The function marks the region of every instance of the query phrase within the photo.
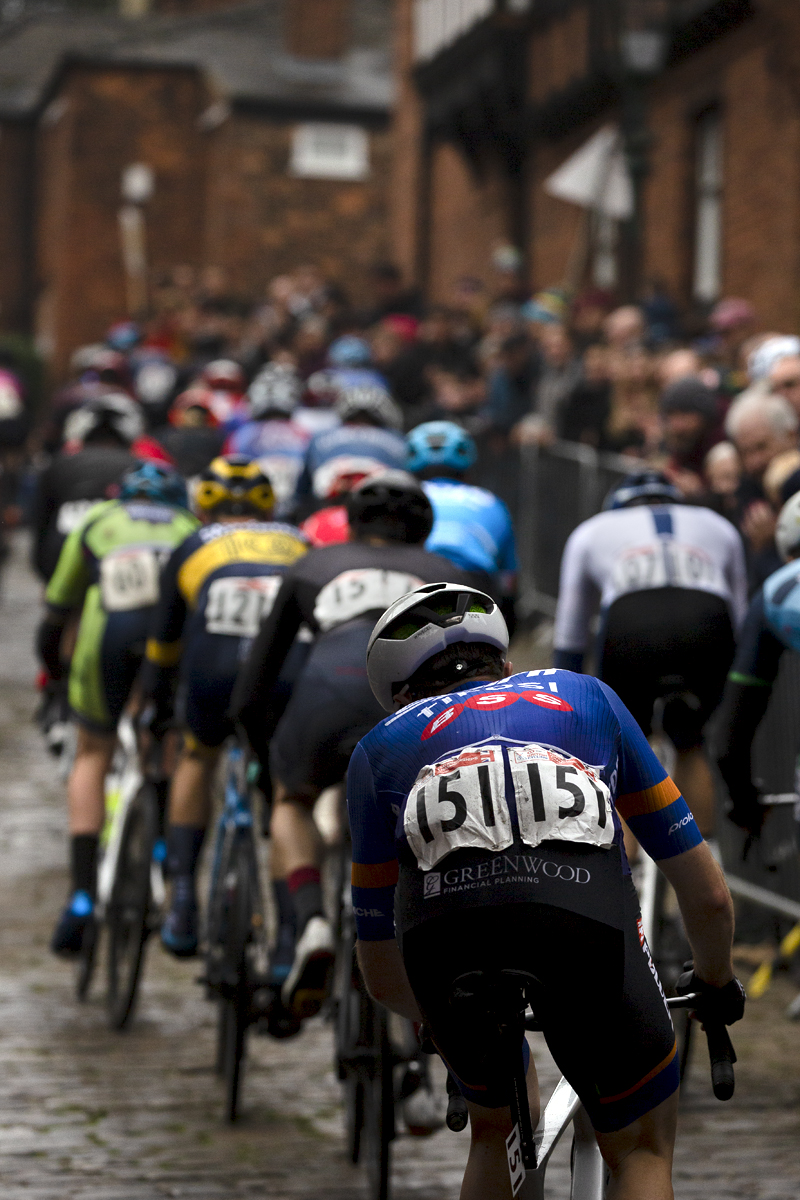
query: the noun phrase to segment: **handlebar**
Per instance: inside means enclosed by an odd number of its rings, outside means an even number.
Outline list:
[[[705,1022],[704,1027],[708,1044],[711,1066],[712,1086],[715,1097],[721,1101],[727,1101],[733,1096],[735,1085],[733,1064],[738,1060],[726,1027],[722,1022],[712,1023]],[[694,992],[681,996],[667,998],[668,1008],[693,1008],[701,998],[699,993]]]

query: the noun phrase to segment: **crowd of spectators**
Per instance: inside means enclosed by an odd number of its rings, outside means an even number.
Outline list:
[[[781,501],[800,486],[800,339],[783,331],[760,330],[757,313],[745,299],[724,298],[709,312],[705,325],[682,326],[680,313],[663,288],[653,284],[642,304],[618,306],[612,293],[591,287],[571,298],[555,288],[527,296],[513,272],[493,295],[477,278],[458,279],[447,304],[427,303],[389,263],[372,267],[370,301],[363,307],[352,306],[344,289],[309,264],[271,280],[262,302],[252,306],[231,295],[221,269],[177,267],[153,289],[153,316],[139,326],[127,321],[111,328],[104,343],[80,349],[73,359],[73,380],[57,394],[38,444],[52,451],[59,443],[65,415],[95,387],[120,386],[142,402],[151,432],[162,427],[166,446],[178,396],[196,424],[196,409],[185,400],[188,389],[218,387],[221,362],[236,376],[235,390],[244,398],[248,384],[268,362],[292,368],[306,389],[304,405],[324,407],[331,399],[320,382],[331,369],[331,346],[349,345],[344,365],[385,386],[399,406],[407,430],[429,419],[454,419],[494,449],[534,444],[546,447],[561,439],[582,443],[663,469],[691,502],[709,504],[736,524],[746,541],[753,588],[778,565],[773,536]]]

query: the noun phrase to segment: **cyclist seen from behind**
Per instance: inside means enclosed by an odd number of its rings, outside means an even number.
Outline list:
[[[407,437],[408,455],[406,465],[421,481],[434,510],[434,526],[426,545],[429,550],[443,556],[465,571],[485,571],[491,579],[490,589],[500,603],[505,617],[511,624],[516,586],[517,561],[513,525],[507,506],[491,492],[466,482],[467,473],[477,460],[477,447],[470,435],[453,421],[431,421],[416,427]]]
[[[740,536],[730,522],[707,508],[685,505],[678,490],[660,472],[646,471],[629,476],[608,497],[605,510],[579,525],[567,540],[562,559],[554,638],[554,665],[581,672],[589,643],[591,621],[600,610],[595,667],[597,675],[616,691],[645,734],[650,735],[655,702],[665,698],[662,725],[677,750],[675,778],[705,836],[713,830],[714,792],[711,774],[703,749],[703,729],[720,700],[734,652],[734,633],[746,611],[746,580],[744,552]]]
[[[759,803],[760,781],[753,779],[751,752],[754,736],[767,708],[785,649],[800,649],[800,493],[796,493],[784,505],[778,519],[775,540],[785,565],[768,577],[752,601],[741,632],[735,658],[725,686],[718,729],[716,755],[732,804],[730,818],[754,836],[760,832],[767,810]]]
[[[379,620],[370,639],[367,666],[372,689],[389,716],[360,741],[348,772],[348,809],[353,841],[353,895],[361,970],[373,998],[411,1020],[423,1020],[468,1102],[472,1140],[461,1200],[499,1200],[510,1195],[505,1140],[511,1130],[508,1080],[495,1036],[449,1004],[454,982],[469,971],[522,970],[538,980],[535,1010],[550,1050],[589,1114],[611,1174],[608,1196],[614,1200],[672,1200],[671,1163],[676,1124],[679,1074],[673,1028],[644,935],[618,819],[623,815],[677,892],[695,961],[690,987],[701,992],[698,1011],[705,1019],[732,1023],[743,1014],[744,994],[731,965],[733,914],[728,888],[681,795],[652,752],[636,722],[612,690],[595,678],[555,669],[516,673],[506,659],[508,632],[495,601],[469,588],[433,583],[397,600]],[[534,1125],[539,1105],[535,1067],[528,1061],[528,1086]]]
[[[222,745],[234,729],[227,713],[236,674],[263,619],[268,615],[279,589],[282,575],[306,553],[308,543],[294,526],[270,521],[275,499],[271,484],[256,462],[244,456],[232,455],[214,459],[197,484],[193,501],[205,524],[174,550],[163,572],[161,594],[151,627],[143,683],[144,693],[156,702],[155,722],[162,726],[172,721],[174,684],[178,681],[177,714],[186,727],[184,746],[170,787],[167,844],[167,868],[172,890],[171,906],[161,930],[162,945],[178,957],[191,957],[197,952],[199,920],[194,877],[210,815],[211,783]]]
[[[72,894],[53,935],[52,949],[59,954],[79,954],[86,931],[93,921],[99,838],[105,818],[105,781],[115,749],[117,723],[132,691],[144,654],[149,622],[158,599],[160,570],[175,546],[197,527],[197,521],[187,510],[186,488],[182,478],[170,469],[151,463],[140,463],[122,477],[119,499],[97,504],[66,540],[46,593],[47,611],[38,633],[38,650],[51,678],[58,681],[64,669],[60,652],[62,635],[72,612],[80,609],[80,625],[69,669],[69,704],[78,726],[77,749],[68,785]]]
[[[343,781],[353,746],[383,715],[370,689],[365,666],[366,649],[375,621],[393,600],[427,581],[462,575],[447,560],[422,549],[433,522],[431,506],[419,484],[406,472],[388,471],[361,481],[346,497],[351,539],[346,543],[315,548],[287,574],[270,615],[261,627],[234,693],[232,711],[239,717],[265,772],[270,770],[274,781],[271,833],[274,888],[280,922],[279,942],[272,960],[273,981],[282,984],[283,1005],[297,1018],[310,1016],[321,1006],[328,985],[334,947],[333,931],[324,915],[320,873],[322,846],[311,811],[322,790]],[[274,693],[288,650],[304,624],[315,640],[279,725]]]

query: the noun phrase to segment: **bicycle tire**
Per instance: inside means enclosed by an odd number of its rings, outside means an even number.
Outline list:
[[[208,977],[218,993],[218,1013],[216,1069],[225,1082],[225,1118],[233,1123],[238,1115],[248,1026],[250,1022],[250,1000],[251,984],[247,951],[251,933],[254,908],[251,884],[251,864],[246,832],[234,829],[227,835],[223,844],[212,907],[213,912],[209,930],[209,962]]]
[[[364,1097],[363,1152],[367,1173],[369,1200],[389,1200],[391,1179],[391,1144],[395,1135],[395,1118],[393,1076],[394,1059],[389,1034],[387,1009],[368,999],[372,1032],[372,1046],[375,1053],[364,1083]]]
[[[75,966],[75,990],[77,1000],[82,1003],[87,1001],[98,958],[98,949],[100,938],[101,928],[97,922],[93,922],[89,927],[84,935],[82,949]]]
[[[130,1023],[136,1004],[148,937],[151,901],[150,878],[153,849],[157,836],[157,815],[149,785],[144,785],[133,799],[126,815],[120,844],[116,874],[106,915],[108,938],[107,961],[107,1009],[111,1029],[122,1030]]]

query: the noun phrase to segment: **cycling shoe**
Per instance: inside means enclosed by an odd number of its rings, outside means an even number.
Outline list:
[[[197,955],[199,923],[197,903],[193,896],[174,896],[170,909],[162,925],[160,935],[163,947],[176,958],[188,958]]]
[[[315,916],[310,919],[297,943],[293,965],[281,989],[282,1002],[286,1010],[298,1019],[306,1019],[319,1011],[327,996],[334,964],[335,942],[330,923],[323,916]]]
[[[55,954],[65,957],[77,957],[81,952],[87,931],[94,923],[94,905],[90,895],[85,891],[79,890],[74,893],[69,902],[62,912],[51,939],[51,949]]]

